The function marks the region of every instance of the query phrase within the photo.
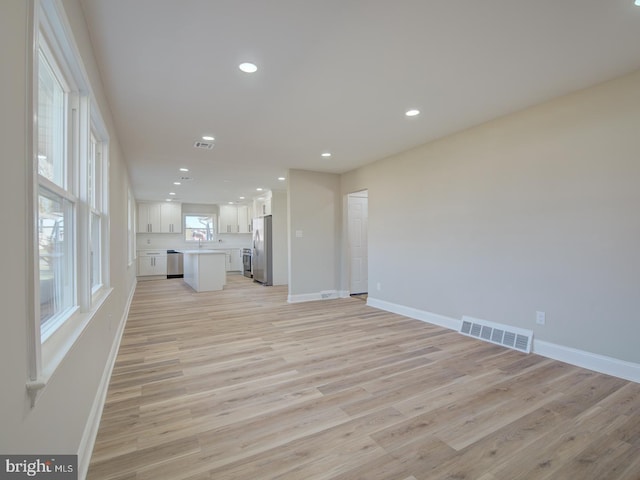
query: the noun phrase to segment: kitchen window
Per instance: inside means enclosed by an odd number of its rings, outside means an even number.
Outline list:
[[[215,215],[205,214],[201,215],[191,214],[186,214],[184,217],[184,223],[185,241],[190,242],[204,242],[213,241],[215,236]]]

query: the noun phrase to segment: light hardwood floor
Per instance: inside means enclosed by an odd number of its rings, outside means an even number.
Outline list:
[[[195,294],[179,279],[139,282],[112,377],[89,472],[88,480],[317,479],[416,480],[469,479],[484,480],[545,479],[640,479],[640,385],[532,355],[526,355],[459,335],[452,331],[371,308],[356,298],[288,305],[286,287],[262,287],[239,275],[231,277],[224,291]]]

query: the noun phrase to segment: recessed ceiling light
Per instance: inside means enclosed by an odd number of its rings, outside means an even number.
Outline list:
[[[240,200],[244,200],[246,198],[244,196],[240,196],[239,198]]]
[[[173,182],[174,185],[181,185],[181,182],[175,181],[177,182]]]
[[[284,177],[278,177],[279,182],[280,181],[283,181],[287,179]]]
[[[172,196],[177,194],[174,192],[169,192],[169,195],[173,195]]]
[[[332,154],[329,152],[325,152],[320,155],[323,157],[331,157]]]
[[[202,139],[206,141],[213,141],[216,139],[212,136],[206,135],[201,137],[203,138]]]
[[[239,64],[239,68],[240,70],[246,73],[255,73],[258,69],[256,65],[252,63],[247,62]]]
[[[187,172],[190,170],[187,168],[179,168],[179,171],[183,172]]]
[[[171,198],[167,198],[166,200],[167,202],[171,202],[173,200]]]
[[[420,111],[416,109],[409,109],[411,110],[406,111],[405,115],[409,117],[413,117],[416,116],[420,114]]]
[[[256,191],[263,191],[263,188],[258,187],[257,189],[256,187]]]
[[[228,204],[231,205],[235,203],[233,201],[229,201]]]

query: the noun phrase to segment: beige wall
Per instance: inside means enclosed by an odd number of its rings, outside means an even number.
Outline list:
[[[113,292],[83,332],[41,393],[35,408],[30,407],[25,387],[28,376],[27,347],[27,324],[29,320],[27,292],[31,289],[26,272],[32,243],[27,233],[27,221],[30,216],[26,193],[29,180],[27,173],[27,123],[30,119],[26,106],[28,78],[26,65],[29,31],[28,0],[3,0],[0,4],[0,43],[3,65],[1,96],[0,139],[3,160],[2,191],[2,224],[11,227],[3,237],[4,262],[3,271],[7,278],[0,292],[0,300],[3,307],[3,330],[0,336],[0,426],[0,451],[4,453],[42,454],[46,453],[77,454],[99,389],[99,384],[131,291],[135,281],[135,266],[127,265],[127,199],[128,177],[126,165],[119,148],[93,58],[82,11],[77,0],[66,0],[62,3],[69,14],[69,20],[110,135],[110,230],[111,248],[110,267]]]
[[[314,295],[328,290],[336,291],[339,284],[339,257],[341,237],[341,213],[340,180],[339,175],[297,170],[290,170],[288,175],[289,275],[289,296]],[[302,233],[302,237],[295,236],[298,231]]]
[[[636,213],[640,200],[640,134],[640,72],[624,77],[488,123],[392,157],[342,176],[342,194],[369,188],[369,295],[392,303],[459,319],[463,314],[533,330],[537,339],[637,363],[640,362],[640,323],[637,319],[640,295],[640,216]],[[547,325],[535,325],[535,311],[546,311]]]
[[[288,271],[287,210],[287,194],[283,191],[273,191],[271,199],[272,223],[272,237],[273,285],[288,285]]]

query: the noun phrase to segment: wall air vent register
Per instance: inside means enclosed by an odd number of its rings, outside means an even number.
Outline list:
[[[495,323],[466,316],[463,316],[460,332],[465,335],[527,353],[531,353],[533,331]]]

